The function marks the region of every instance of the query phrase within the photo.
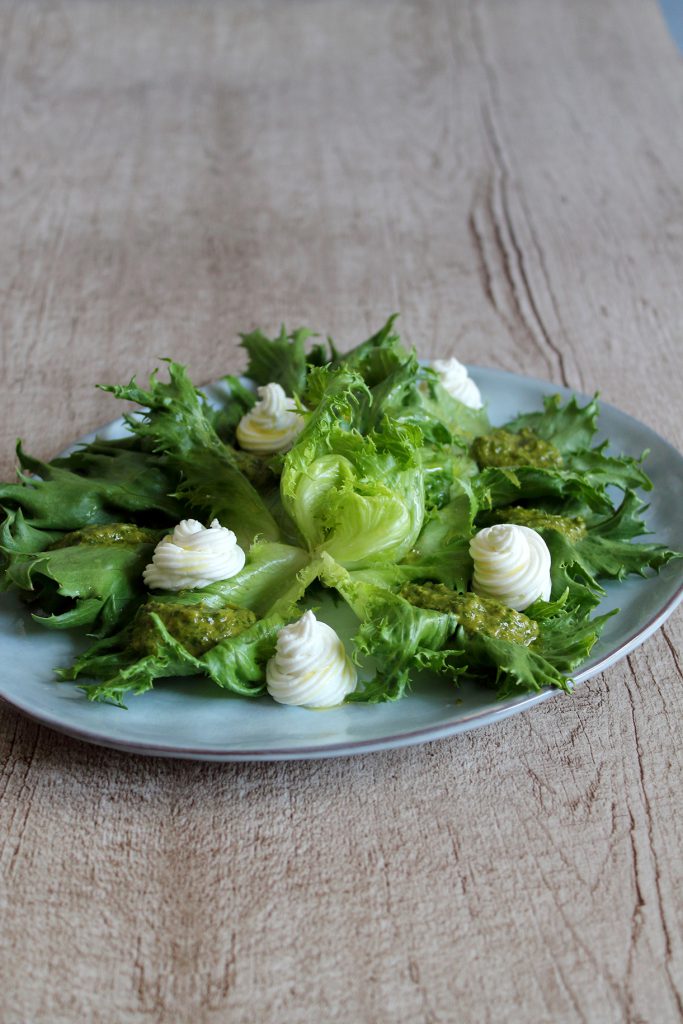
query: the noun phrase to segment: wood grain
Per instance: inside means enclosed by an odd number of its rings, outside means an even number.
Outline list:
[[[600,392],[680,445],[681,325],[683,318],[683,66],[653,0],[483,0],[479,2],[320,0],[209,2],[0,2],[0,252],[1,464],[6,477],[16,434],[41,456],[112,417],[111,400],[91,385],[146,374],[162,354],[183,359],[199,381],[240,367],[236,331],[304,322],[331,334],[345,348],[399,309],[404,334],[425,355],[447,353]],[[0,710],[0,1019],[6,1024],[201,1022],[622,1022],[666,1024],[683,1018],[683,891],[681,614],[645,646],[579,692],[482,731],[419,748],[327,762],[223,766],[141,759],[91,748],[38,727],[7,708]]]

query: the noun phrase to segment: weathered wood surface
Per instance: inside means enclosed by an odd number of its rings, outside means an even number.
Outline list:
[[[426,355],[444,352],[601,392],[680,445],[683,229],[683,66],[653,0],[535,0],[437,3],[345,0],[229,3],[0,2],[0,314],[3,476],[11,472],[14,435],[43,456],[112,416],[111,401],[91,384],[146,373],[160,354],[182,358],[200,381],[241,366],[234,334],[257,324],[310,322],[348,346],[399,309],[404,333]],[[37,727],[8,708],[0,709],[0,1017],[4,1024],[79,1022],[563,1022],[674,1022],[683,1017],[683,859],[681,614],[640,650],[574,695],[483,731],[419,748],[331,762],[228,766],[145,760],[91,748]]]

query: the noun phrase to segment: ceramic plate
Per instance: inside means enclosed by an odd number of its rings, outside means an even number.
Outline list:
[[[79,643],[66,634],[48,632],[32,622],[13,595],[3,595],[0,604],[0,654],[3,664],[0,697],[39,722],[83,740],[138,754],[221,761],[299,759],[346,755],[404,746],[455,734],[505,718],[553,696],[558,700],[572,699],[551,690],[499,703],[484,689],[466,683],[457,690],[437,678],[423,675],[412,692],[396,704],[349,706],[317,712],[277,705],[267,697],[251,701],[228,694],[210,683],[188,679],[161,682],[155,690],[130,699],[128,711],[89,702],[74,685],[54,682],[53,667],[70,663]],[[609,584],[600,610],[621,607],[621,613],[610,620],[589,659],[574,676],[579,684],[618,661],[649,637],[673,611],[683,595],[683,561],[674,561],[652,579],[634,578],[617,585]],[[678,550],[683,550],[683,519],[671,512],[683,507],[683,457],[652,430],[611,406],[602,405],[600,439],[609,437],[614,448],[634,456],[649,448],[646,468],[654,483],[648,522],[656,540]],[[517,413],[538,410],[545,394],[571,393],[548,383],[491,369],[470,369],[487,402],[493,424],[501,424]],[[354,632],[354,616],[331,603],[320,612],[348,641]],[[120,419],[98,433],[104,437],[118,437],[126,430]],[[206,389],[210,397],[220,389]]]

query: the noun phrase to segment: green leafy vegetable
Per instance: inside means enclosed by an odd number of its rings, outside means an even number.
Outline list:
[[[317,603],[323,587],[346,604],[358,621],[352,652],[364,680],[347,700],[358,703],[394,701],[422,683],[422,672],[435,673],[453,687],[465,676],[509,699],[549,686],[571,690],[571,675],[588,656],[608,616],[595,614],[604,592],[600,581],[652,573],[680,555],[646,539],[645,506],[635,491],[652,487],[640,459],[611,452],[606,443],[596,444],[598,400],[546,398],[543,409],[492,429],[486,409],[473,410],[456,400],[401,341],[392,315],[377,333],[343,355],[331,340],[315,342],[306,327],[270,339],[259,330],[241,336],[254,385],[278,382],[294,398],[305,425],[289,451],[265,456],[240,450],[235,429],[258,396],[238,378],[227,376],[212,405],[178,364],[168,359],[169,380],[104,387],[117,398],[138,403],[140,411],[126,417],[130,435],[117,441],[96,441],[45,464],[17,449],[20,471],[17,482],[0,484],[0,587],[17,589],[39,623],[50,629],[86,628],[92,643],[60,676],[81,683],[89,699],[118,705],[169,677],[205,678],[238,696],[257,698],[265,692],[265,671],[281,629]],[[551,594],[520,613],[471,592],[470,540],[479,528],[495,522],[517,523],[540,532],[551,554]],[[141,576],[158,540],[183,518],[217,519],[234,531],[248,558],[239,574],[200,589],[149,593]]]
[[[327,557],[321,576],[328,586],[334,586],[360,620],[360,628],[355,640],[357,659],[368,659],[374,667],[374,676],[364,687],[347,698],[351,702],[376,703],[401,699],[409,684],[412,671],[426,669],[437,672],[447,672],[458,652],[443,649],[458,623],[452,614],[417,608],[398,595],[383,587],[356,577]]]
[[[306,328],[299,328],[289,335],[282,324],[280,335],[274,339],[269,339],[259,330],[241,335],[241,345],[247,351],[249,359],[246,375],[261,386],[274,381],[279,383],[288,395],[299,395],[303,393],[306,384],[307,360],[305,344],[310,337],[314,336],[314,332]],[[318,362],[321,356],[319,349],[315,349],[313,361]]]
[[[191,383],[183,366],[169,360],[169,381],[165,384],[152,375],[148,390],[141,389],[134,380],[128,385],[103,387],[119,398],[137,402],[148,410],[143,418],[128,417],[128,422],[133,432],[152,441],[156,451],[164,452],[170,462],[184,477],[177,494],[193,508],[203,510],[208,518],[231,523],[241,545],[247,547],[257,535],[275,541],[280,537],[280,530],[274,517],[255,488],[240,469],[238,458],[232,448],[220,440],[211,422],[211,416],[205,399]]]
[[[122,513],[147,521],[155,515],[162,524],[173,520],[180,514],[182,506],[172,495],[179,478],[164,460],[149,453],[125,449],[105,442],[96,442],[77,450],[67,457],[46,463],[26,454],[18,442],[17,453],[20,464],[19,483],[0,483],[0,505],[6,509],[21,509],[26,522],[38,528],[53,530],[74,530],[90,524],[101,524],[121,521]]]
[[[325,373],[326,383],[324,394],[294,446],[285,458],[281,483],[281,492],[285,507],[312,552],[325,551],[345,565],[358,567],[369,561],[385,561],[397,559],[410,550],[420,531],[424,515],[424,486],[419,454],[421,436],[418,430],[385,417],[380,427],[362,435],[356,425],[359,409],[359,396],[368,392],[357,372],[341,368],[335,372],[312,371],[315,384]]]
[[[83,626],[102,635],[117,627],[130,613],[141,598],[140,577],[161,534],[153,531],[135,530],[140,537],[131,543],[68,543],[68,538],[45,545],[50,536],[26,526],[21,510],[8,513],[2,532],[2,550],[6,561],[3,585],[18,587],[37,610],[33,617],[47,628],[59,629]]]

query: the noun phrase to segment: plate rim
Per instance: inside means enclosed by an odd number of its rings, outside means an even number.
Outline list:
[[[72,726],[48,712],[40,712],[3,692],[0,683],[0,701],[37,723],[81,741],[130,754],[185,760],[200,760],[230,763],[256,761],[312,760],[377,752],[382,750],[397,749],[442,739],[489,725],[528,710],[551,698],[567,696],[555,688],[547,688],[518,699],[514,698],[444,723],[363,740],[273,748],[197,748],[151,742],[139,743],[120,741],[101,731]],[[683,572],[676,591],[644,624],[598,662],[573,677],[572,690],[617,663],[646,641],[663,625],[683,599]],[[580,399],[591,399],[585,393],[547,380],[516,373],[502,368],[467,364],[468,369],[510,378],[546,391],[555,388],[557,393],[570,393]],[[601,411],[607,410],[649,434],[683,465],[683,456],[670,442],[651,427],[608,402],[601,402]],[[117,417],[74,441],[56,457],[60,457],[105,431],[123,424],[123,417]],[[200,390],[214,389],[225,382],[220,378],[202,386]]]

